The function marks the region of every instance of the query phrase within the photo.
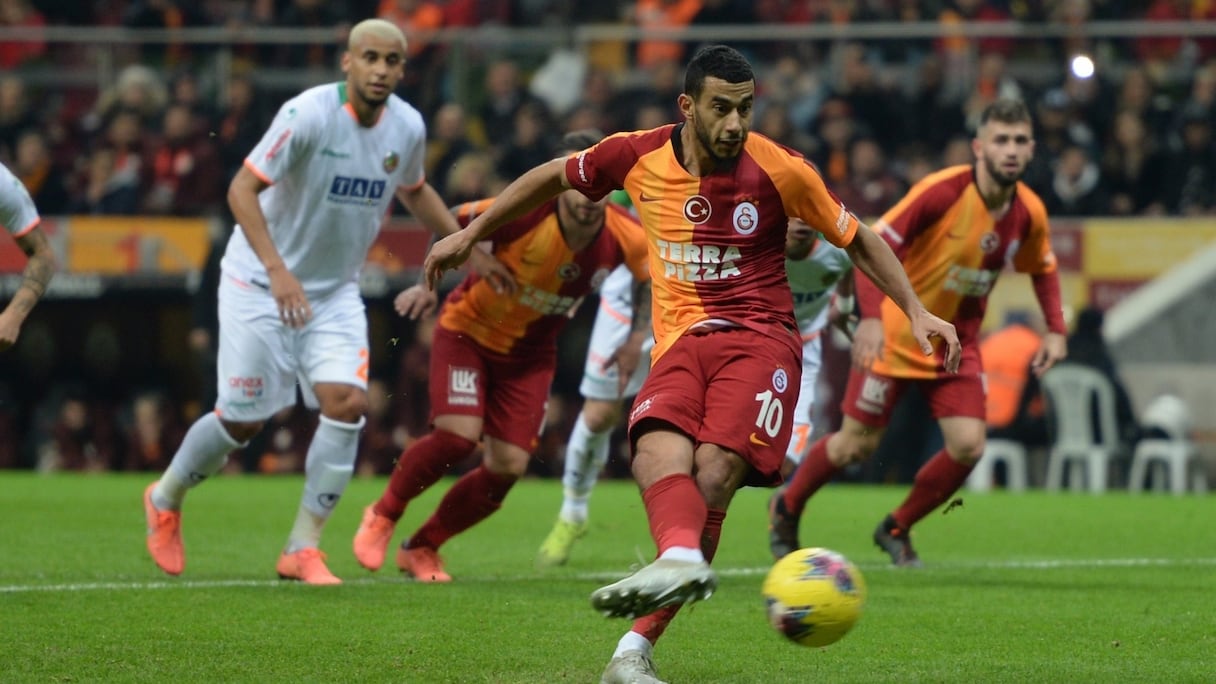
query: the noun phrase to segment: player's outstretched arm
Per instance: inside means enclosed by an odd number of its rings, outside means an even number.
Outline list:
[[[520,217],[570,187],[565,175],[565,159],[558,158],[535,167],[508,185],[489,208],[463,229],[438,241],[431,249],[424,263],[424,270],[427,286],[432,289],[444,272],[460,266],[468,259],[475,244],[491,235],[498,228],[512,220]]]
[[[944,364],[947,371],[956,372],[961,360],[961,347],[954,326],[929,312],[917,296],[900,262],[885,240],[867,227],[860,225],[854,239],[847,249],[854,264],[885,294],[890,297],[909,319],[913,335],[926,356],[933,354],[932,337],[939,337],[947,344]]]
[[[37,226],[15,239],[18,245],[28,257],[28,262],[24,270],[22,282],[6,308],[0,314],[0,351],[7,349],[17,341],[24,320],[46,291],[56,269],[56,259],[45,233]]]

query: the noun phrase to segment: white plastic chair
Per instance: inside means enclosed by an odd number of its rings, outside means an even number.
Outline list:
[[[1041,380],[1054,430],[1053,442],[1049,450],[1046,484],[1048,491],[1057,491],[1062,487],[1065,468],[1069,470],[1071,488],[1078,489],[1082,480],[1090,493],[1103,493],[1107,489],[1110,464],[1120,453],[1113,387],[1109,379],[1093,368],[1073,363],[1062,363],[1048,371]]]
[[[1190,487],[1199,494],[1207,491],[1206,473],[1202,472],[1197,451],[1190,437],[1190,410],[1181,399],[1173,395],[1161,395],[1152,400],[1146,408],[1141,421],[1141,427],[1160,435],[1140,440],[1134,451],[1129,478],[1129,488],[1131,492],[1139,492],[1143,490],[1146,478],[1155,465],[1160,465],[1167,475],[1169,491],[1176,495],[1184,494]]]
[[[1026,490],[1028,477],[1027,454],[1025,447],[1020,442],[1006,439],[986,439],[984,452],[967,479],[967,487],[974,492],[987,492],[992,489],[995,467],[998,462],[1005,463],[1006,483],[1006,490],[1020,492]]]

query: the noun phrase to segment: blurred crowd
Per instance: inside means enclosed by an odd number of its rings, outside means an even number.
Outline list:
[[[889,208],[912,183],[941,166],[971,163],[971,127],[982,108],[998,96],[1018,96],[1033,106],[1038,151],[1026,178],[1055,216],[1216,215],[1216,37],[1091,39],[1079,27],[1093,20],[1216,21],[1216,3],[1203,0],[653,0],[590,2],[567,0],[102,0],[88,1],[0,0],[0,27],[27,28],[35,40],[0,42],[0,157],[28,186],[43,214],[223,216],[226,183],[260,137],[280,103],[301,88],[284,88],[268,70],[316,73],[315,83],[336,79],[342,36],[352,21],[378,15],[400,24],[412,42],[401,95],[421,109],[429,125],[427,176],[450,204],[492,195],[519,173],[548,158],[555,136],[592,125],[608,132],[651,127],[676,120],[683,59],[694,43],[662,40],[596,44],[583,55],[560,49],[544,55],[499,42],[458,51],[429,33],[437,28],[487,25],[566,28],[591,22],[648,27],[714,26],[762,23],[844,25],[863,22],[1045,22],[1079,29],[1064,38],[968,38],[738,42],[757,67],[759,100],[752,128],[806,154],[855,213],[872,218]],[[66,388],[41,408],[16,418],[0,410],[0,467],[163,469],[187,421],[180,397],[131,391],[120,403],[93,406]],[[105,47],[116,60],[112,84],[59,86],[56,74],[95,73],[96,45],[39,41],[38,28],[63,25],[177,29],[185,27],[304,27],[332,32],[329,43],[206,45],[177,42]],[[429,343],[424,326],[393,359],[403,359],[377,380],[360,469],[384,473],[407,440],[426,430],[425,382]],[[233,462],[247,469],[274,472],[299,468],[307,413],[280,415],[261,443]],[[569,422],[560,400],[554,402],[554,426]]]

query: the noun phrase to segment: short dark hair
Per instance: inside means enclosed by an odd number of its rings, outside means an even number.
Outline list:
[[[597,129],[588,128],[569,132],[563,135],[557,147],[558,154],[562,154],[581,151],[591,147],[597,144],[604,138],[604,134]]]
[[[708,45],[696,50],[686,69],[684,84],[684,93],[695,99],[701,92],[706,77],[714,77],[733,84],[754,81],[754,73],[748,60],[738,51],[726,45]]]
[[[1031,116],[1027,107],[1021,100],[1012,98],[1000,98],[988,105],[982,112],[979,123],[981,127],[992,120],[1007,124],[1026,123],[1032,123]]]

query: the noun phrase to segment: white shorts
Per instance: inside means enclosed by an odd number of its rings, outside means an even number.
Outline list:
[[[356,283],[350,283],[324,298],[310,300],[313,317],[303,329],[292,329],[281,322],[276,302],[267,290],[223,274],[218,295],[219,337],[217,367],[217,410],[223,419],[240,422],[256,422],[268,419],[281,409],[295,404],[297,381],[309,408],[318,408],[312,385],[321,382],[347,384],[366,390],[369,364],[368,331],[365,308]]]
[[[584,398],[611,401],[636,395],[650,372],[650,352],[654,345],[653,335],[644,342],[638,367],[629,380],[623,395],[619,393],[619,373],[615,365],[605,369],[604,364],[611,356],[629,337],[632,323],[632,312],[629,308],[622,311],[613,307],[611,298],[601,297],[600,307],[597,313],[589,343],[583,379],[580,384],[580,393]]]
[[[802,373],[800,389],[793,420],[793,430],[785,458],[795,463],[800,463],[805,453],[812,430],[812,412],[821,362],[821,334],[815,334],[808,340],[804,341],[802,352]]]

